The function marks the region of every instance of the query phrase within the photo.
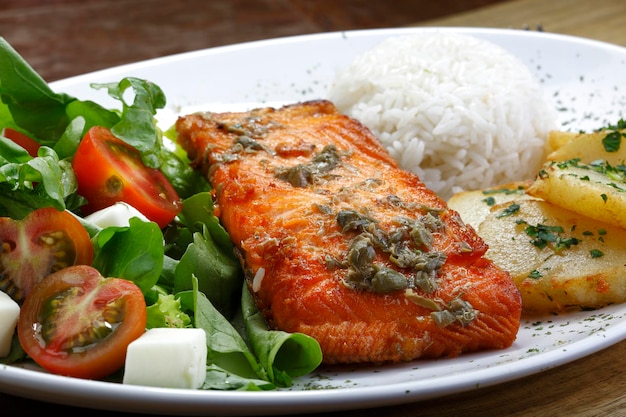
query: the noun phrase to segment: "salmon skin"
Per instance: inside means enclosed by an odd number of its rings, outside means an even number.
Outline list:
[[[320,342],[325,364],[370,363],[392,363],[424,358],[453,357],[468,351],[506,348],[514,342],[520,325],[521,297],[510,276],[483,256],[488,247],[471,227],[462,222],[457,212],[452,210],[414,174],[401,169],[366,126],[338,112],[333,103],[321,100],[293,104],[278,108],[259,108],[248,112],[198,113],[180,117],[176,123],[179,144],[187,151],[193,165],[205,173],[215,192],[216,213],[235,245],[245,273],[246,282],[260,310],[272,328],[308,334]]]

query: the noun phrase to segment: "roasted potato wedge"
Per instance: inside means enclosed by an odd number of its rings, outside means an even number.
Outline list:
[[[607,130],[591,133],[550,132],[547,145],[551,150],[544,165],[534,180],[509,184],[486,190],[462,192],[452,197],[447,204],[457,211],[465,222],[473,227],[489,246],[486,256],[510,273],[521,293],[524,312],[541,314],[561,312],[570,309],[592,309],[626,301],[626,166],[626,144],[622,144],[626,130]]]
[[[476,229],[488,215],[492,206],[514,200],[527,199],[535,198],[525,192],[532,181],[526,181],[514,182],[483,190],[475,190],[459,192],[451,197],[448,201],[448,206],[452,209],[460,213],[461,217],[465,223],[470,225]]]
[[[561,148],[570,141],[580,135],[580,133],[565,131],[554,130],[549,132],[547,142],[548,148],[553,151],[557,150]]]
[[[626,183],[624,179],[624,172],[601,162],[589,165],[570,160],[563,162],[548,162],[540,172],[537,178],[528,188],[528,194],[538,197],[551,203],[576,212],[591,218],[621,227],[626,229]]]
[[[626,230],[593,220],[539,199],[519,199],[493,205],[476,230],[489,246],[486,256],[510,273],[521,293],[524,312],[530,314],[543,314],[575,309],[598,308],[609,304],[626,302],[626,244]],[[471,207],[457,205],[463,218],[464,208]]]
[[[548,137],[548,145],[553,151],[548,154],[547,160],[552,161],[566,161],[574,159],[578,159],[581,163],[590,163],[597,160],[604,160],[615,166],[616,165],[623,164],[626,159],[626,144],[621,143],[626,134],[626,130],[601,130],[593,133],[575,133],[559,131],[551,131]]]

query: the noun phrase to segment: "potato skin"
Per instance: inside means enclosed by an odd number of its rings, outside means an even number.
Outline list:
[[[626,184],[590,169],[589,166],[576,163],[560,163],[552,162],[546,164],[541,174],[533,184],[527,190],[528,194],[543,199],[561,207],[574,211],[590,218],[626,228]]]

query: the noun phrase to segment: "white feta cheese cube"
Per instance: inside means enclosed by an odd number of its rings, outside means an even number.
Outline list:
[[[148,330],[128,346],[123,379],[124,384],[155,386],[169,388],[183,388],[196,389],[202,386],[206,375],[206,359],[207,355],[206,336],[204,330],[193,328],[154,328]]]
[[[20,311],[19,305],[7,294],[0,291],[0,357],[5,357],[10,353],[12,338],[14,334]]]
[[[137,217],[144,221],[149,221],[143,214],[132,206],[124,202],[118,202],[110,206],[95,212],[85,217],[85,220],[101,228],[116,226],[117,227],[124,227],[129,225],[129,220],[134,217]]]

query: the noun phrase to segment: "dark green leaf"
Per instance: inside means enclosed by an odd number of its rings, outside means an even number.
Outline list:
[[[159,168],[161,164],[162,141],[161,134],[156,125],[154,119],[157,109],[163,108],[166,102],[164,93],[157,85],[148,81],[132,77],[122,79],[119,83],[91,84],[95,88],[106,88],[110,96],[119,100],[123,106],[122,112],[119,122],[112,126],[111,130],[113,134],[139,150],[142,155],[143,161],[148,167]],[[134,95],[132,104],[127,104],[124,94],[128,88],[132,88]]]
[[[269,380],[278,386],[287,387],[291,385],[291,378],[308,374],[319,366],[322,360],[322,351],[317,341],[309,336],[299,333],[291,333],[275,330],[270,330],[265,320],[255,304],[251,295],[245,284],[242,293],[242,305],[243,317],[249,339],[254,351],[260,362],[267,372]]]
[[[615,131],[608,134],[602,139],[602,143],[604,147],[605,151],[609,153],[618,151],[621,145],[621,138],[622,136],[620,132]]]
[[[211,303],[204,293],[200,292],[194,283],[194,289],[187,291],[178,294],[184,307],[194,311],[194,326],[205,331],[207,339],[207,363],[229,374],[233,374],[245,379],[266,379],[264,371],[252,353],[240,334],[233,326]]]
[[[193,277],[197,277],[200,291],[207,295],[212,304],[226,317],[231,318],[235,313],[241,288],[242,279],[241,270],[239,264],[231,253],[226,252],[215,243],[207,229],[203,227],[203,232],[194,233],[193,240],[180,260],[176,268],[176,279],[174,288],[175,292],[191,289]]]
[[[102,230],[95,238],[96,248],[96,255],[92,264],[103,276],[124,278],[137,284],[144,294],[150,290],[156,283],[160,275],[164,259],[163,238],[161,230],[156,223],[143,221],[137,218],[131,218],[129,227],[110,227]]]
[[[65,94],[56,94],[46,83],[18,53],[14,50],[4,38],[0,37],[0,98],[9,111],[16,125],[28,131],[41,140],[55,140],[62,134],[69,120],[65,112],[65,107],[73,98]],[[10,118],[5,114],[2,119]]]

